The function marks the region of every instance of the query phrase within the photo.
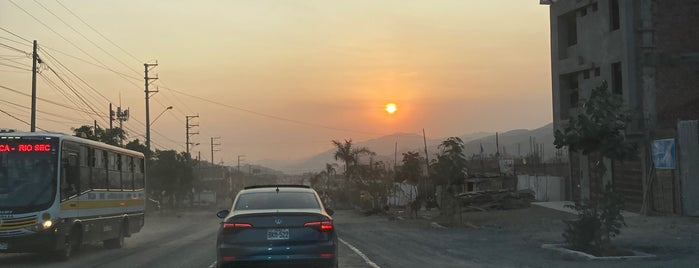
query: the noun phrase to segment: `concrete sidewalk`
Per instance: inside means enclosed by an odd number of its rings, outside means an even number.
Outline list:
[[[570,201],[551,201],[549,202],[533,202],[530,204],[534,205],[547,208],[556,210],[573,214],[577,214],[577,213],[574,209],[566,207],[566,205],[574,205],[574,202]],[[625,218],[631,217],[635,217],[639,216],[639,214],[634,212],[622,211],[622,216]]]

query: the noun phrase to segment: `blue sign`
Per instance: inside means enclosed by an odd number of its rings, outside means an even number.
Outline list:
[[[654,165],[655,169],[675,169],[676,165],[676,154],[675,139],[662,139],[660,140],[653,140],[651,144],[651,148],[652,158]]]

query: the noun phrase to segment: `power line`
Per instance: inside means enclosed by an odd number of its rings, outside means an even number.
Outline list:
[[[268,118],[286,122],[291,123],[308,126],[321,128],[338,131],[346,132],[350,132],[363,134],[378,135],[383,135],[385,134],[352,130],[323,125],[314,123],[301,121],[263,113],[247,109],[242,108],[235,106],[211,100],[198,96],[190,94],[167,87],[162,87],[165,89],[170,90],[179,94],[213,104],[232,109],[255,115]]]
[[[67,53],[60,50],[43,45],[42,47],[52,50],[63,55],[94,66],[114,73],[118,75],[136,87],[140,89],[140,86],[129,80],[124,78],[129,78],[137,81],[141,81],[141,78],[126,74],[115,70],[110,68],[105,65],[99,65],[84,59]],[[31,41],[12,32],[4,28],[0,27],[4,31],[16,37],[31,43]],[[27,52],[21,51],[28,56],[32,54]],[[10,40],[16,42],[18,41]],[[5,39],[7,38],[2,38]]]
[[[0,27],[0,30],[2,30],[12,35],[29,43],[31,43],[33,42],[16,34],[2,27]]]
[[[42,4],[36,0],[33,1],[40,6],[49,13],[55,17],[65,25],[82,37],[89,42],[106,54],[113,58],[115,60],[123,65],[127,68],[133,71],[137,74],[139,74],[139,72],[134,69],[126,64],[122,61],[117,58],[112,54],[107,51],[88,38],[83,34],[69,24],[53,12],[47,8]]]
[[[77,96],[80,101],[81,101],[90,109],[96,114],[98,114],[98,113],[92,105],[85,100],[85,98],[79,94],[75,88],[74,88],[59,75],[54,69],[47,65],[46,65],[51,72],[65,85]]]
[[[67,117],[63,115],[57,115],[54,113],[47,112],[37,109],[37,112],[47,115],[75,121],[89,121],[84,118],[80,119],[76,118]],[[1,102],[20,108],[28,110],[31,109],[29,106],[23,105],[8,101],[0,99],[0,103]]]
[[[47,56],[55,61],[62,67],[69,72],[84,84],[89,87],[92,91],[96,93],[108,102],[112,103],[114,103],[110,100],[100,92],[90,85],[76,74],[67,67],[57,59],[45,50],[41,49],[42,52],[46,53]]]
[[[1,109],[0,108],[0,112],[1,112],[9,116],[14,119],[23,123],[27,125],[31,125],[30,123],[11,114]],[[43,131],[47,131],[47,130],[37,127],[35,127]]]
[[[32,67],[31,65],[24,63],[21,62],[16,59],[1,57],[0,56],[0,60],[8,61],[19,65],[23,67],[25,67],[31,69]]]
[[[31,47],[32,45],[24,43],[8,38],[0,36],[0,40],[1,39],[12,42],[16,44],[23,45]]]
[[[0,62],[0,65],[9,67],[25,71],[29,71],[29,72],[33,71],[31,69],[23,68],[23,67],[10,64]]]
[[[52,32],[57,35],[62,39],[70,44],[75,48],[83,53],[93,60],[101,65],[106,68],[109,69],[106,65],[84,50],[60,34],[48,25],[42,21],[37,18],[26,10],[12,1],[13,0],[7,0],[13,5],[21,10],[36,21],[48,29]],[[111,70],[114,72],[118,74],[118,75],[122,75],[121,73]]]
[[[42,74],[40,75],[49,86],[53,88],[61,94],[65,98],[70,102],[79,107],[78,101],[76,100],[69,94],[48,77]],[[97,120],[91,115],[93,115],[91,112],[83,110],[82,112],[87,115],[92,119],[90,120]],[[98,116],[100,115],[98,114],[94,114]]]
[[[31,55],[31,53],[27,52],[15,47],[1,43],[0,42],[0,47],[3,47],[9,50],[11,50],[22,53],[26,55]]]
[[[131,53],[130,53],[114,42],[89,24],[79,16],[72,11],[67,7],[60,2],[60,1],[56,0],[56,2],[84,24],[95,32],[103,38],[119,49],[123,52],[128,55],[133,59],[140,64],[143,62],[136,57]]]
[[[133,80],[141,81],[143,79],[141,78],[132,76],[115,70],[108,67],[97,64],[94,63],[79,57],[66,53],[56,49],[43,45],[43,47],[54,51],[63,55],[80,61],[91,65],[100,68],[114,73],[120,76],[122,76],[122,78],[129,78]],[[130,81],[130,82],[140,88],[140,86]]]
[[[167,91],[167,93],[171,94],[177,102],[188,110],[189,114],[195,114],[194,110],[189,107],[185,102],[180,99],[177,95],[170,91]],[[166,85],[162,80],[159,80],[159,82],[164,88],[167,87],[167,83]],[[180,114],[181,112],[182,116],[186,116],[188,114],[184,114],[186,113],[180,111]],[[165,98],[168,98],[168,94],[164,94]]]
[[[46,98],[37,97],[37,100],[39,100],[58,106],[76,111],[81,112],[88,114],[91,112],[84,110],[74,107],[68,106],[64,104],[57,102],[45,99]],[[20,95],[31,97],[31,94],[24,93],[18,90],[8,87],[1,85],[0,84],[0,88],[2,88]],[[94,114],[98,116],[102,116],[104,115],[98,114]]]

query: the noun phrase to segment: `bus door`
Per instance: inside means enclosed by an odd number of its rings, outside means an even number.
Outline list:
[[[79,215],[79,200],[78,195],[80,192],[80,169],[78,152],[64,149],[62,152],[59,184],[59,188],[61,204],[61,218],[77,218]]]

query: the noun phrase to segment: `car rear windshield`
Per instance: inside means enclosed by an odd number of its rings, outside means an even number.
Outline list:
[[[314,194],[309,192],[260,192],[256,193],[246,193],[240,195],[234,209],[237,210],[274,209],[318,209],[320,206]]]

